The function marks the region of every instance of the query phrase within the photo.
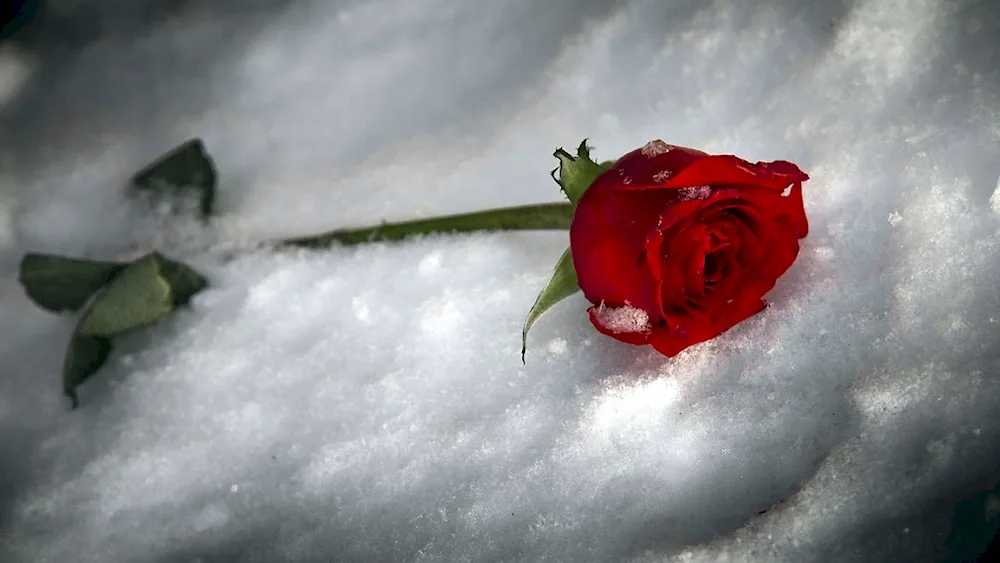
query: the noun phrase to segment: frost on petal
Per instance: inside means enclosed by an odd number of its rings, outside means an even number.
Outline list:
[[[623,189],[658,189],[681,188],[704,185],[716,186],[745,184],[773,190],[779,193],[783,192],[789,185],[806,181],[810,178],[792,163],[783,161],[750,163],[732,155],[709,155],[691,160],[686,166],[680,167],[668,180],[651,185],[638,185],[623,187]],[[644,155],[652,143],[640,150]],[[664,167],[661,164],[657,169],[661,171]],[[646,160],[653,160],[649,156]]]
[[[648,157],[654,157],[668,152],[676,147],[668,144],[661,140],[655,140],[649,142],[641,148],[641,153]]]
[[[706,185],[678,189],[680,199],[684,201],[698,199],[707,199],[712,193],[712,188]]]
[[[629,305],[619,307],[613,307],[599,306],[595,312],[595,320],[605,328],[614,333],[644,333],[649,331],[651,327],[649,316],[646,311]]]
[[[674,173],[670,170],[662,170],[654,175],[653,178],[654,182],[659,183],[666,182]]]

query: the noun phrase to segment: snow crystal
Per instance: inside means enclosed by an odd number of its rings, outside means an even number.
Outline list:
[[[654,182],[661,183],[665,182],[671,178],[674,174],[669,170],[663,170],[656,173],[653,177]]]
[[[668,144],[661,140],[654,140],[645,144],[641,149],[642,154],[648,157],[653,157],[668,152],[674,148],[673,146]]]
[[[706,199],[712,194],[712,188],[708,186],[704,185],[702,186],[697,186],[693,187],[681,188],[678,190],[680,199],[683,200]]]
[[[650,322],[648,313],[641,309],[628,305],[620,307],[608,307],[601,304],[596,311],[596,316],[601,325],[617,333],[625,333],[646,332],[650,327]]]

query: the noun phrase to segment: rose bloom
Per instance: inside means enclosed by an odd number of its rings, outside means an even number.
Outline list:
[[[784,161],[750,163],[731,155],[709,155],[700,151],[654,141],[620,158],[612,167],[597,178],[580,199],[570,228],[571,250],[580,288],[594,306],[589,309],[591,322],[601,332],[623,342],[637,345],[650,344],[665,356],[674,356],[691,345],[709,340],[767,307],[762,298],[797,258],[800,240],[808,233],[801,186],[809,177],[792,163]]]

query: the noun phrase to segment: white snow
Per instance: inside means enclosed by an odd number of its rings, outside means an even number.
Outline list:
[[[626,304],[625,306],[619,307],[607,307],[602,302],[596,310],[596,319],[600,324],[616,333],[627,333],[644,332],[650,329],[650,321],[649,316],[646,311]]]
[[[1000,177],[997,181],[997,186],[990,197],[989,202],[990,206],[997,215],[1000,215]]]
[[[665,182],[671,177],[672,177],[673,173],[671,170],[662,170],[653,175],[653,180],[658,183]]]
[[[696,186],[692,187],[684,188],[679,189],[681,200],[706,199],[711,195],[712,189],[708,186]]]
[[[646,156],[651,157],[666,153],[674,148],[672,145],[666,143],[660,139],[656,139],[647,143],[641,147],[641,153]]]
[[[26,42],[10,52],[32,65],[0,110],[0,561],[39,561],[566,561],[699,562],[930,561],[945,547],[953,502],[1000,479],[1000,347],[1000,217],[994,212],[1000,131],[1000,21],[991,3],[897,0],[740,2],[400,0],[196,3],[146,26],[142,3],[117,3],[91,25],[97,0],[79,1],[79,34],[53,23],[51,50]],[[241,250],[250,241],[505,205],[561,200],[549,175],[555,147],[574,147],[586,137],[601,161],[659,140],[754,161],[792,160],[812,177],[802,186],[811,229],[798,260],[770,294],[770,308],[718,338],[669,359],[596,333],[579,294],[550,311],[530,332],[525,366],[519,357],[521,323],[568,241],[566,233],[481,234],[312,252]],[[168,322],[121,340],[107,367],[80,389],[81,409],[71,412],[60,394],[60,361],[75,319],[47,314],[27,301],[16,281],[16,263],[27,250],[110,258],[154,246],[208,274],[212,286]],[[123,200],[119,187],[132,172],[185,138],[202,136],[220,171],[219,217],[210,228],[160,217]]]

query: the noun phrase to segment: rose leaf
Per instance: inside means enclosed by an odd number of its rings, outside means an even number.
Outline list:
[[[186,265],[166,258],[156,252],[152,252],[123,267],[92,299],[79,320],[66,354],[63,369],[63,393],[72,400],[74,409],[78,403],[75,388],[92,376],[103,364],[111,350],[111,338],[162,320],[178,305],[186,304],[192,296],[207,285],[205,278]]]
[[[73,409],[78,407],[79,401],[76,392],[76,387],[92,376],[104,363],[112,351],[111,339],[98,337],[74,334],[71,339],[65,355],[63,367],[63,387],[64,395],[69,398]]]
[[[545,313],[559,302],[579,291],[578,280],[570,249],[567,249],[560,258],[546,286],[539,295],[527,316],[522,333],[522,362],[525,362],[526,342],[527,334],[533,324]]]
[[[85,260],[45,254],[29,253],[23,257],[20,266],[18,279],[28,296],[36,305],[56,313],[66,310],[75,311],[83,307],[88,299],[115,276],[125,265],[125,263]]]
[[[607,161],[600,163],[593,161],[590,156],[590,149],[586,144],[586,138],[579,146],[575,157],[571,155],[562,148],[557,149],[553,154],[559,161],[559,166],[551,171],[551,175],[571,202],[576,204],[585,192],[599,175],[607,170],[613,165],[613,161]]]
[[[217,173],[212,160],[207,153],[201,139],[193,138],[176,147],[134,175],[131,180],[131,185],[136,192],[182,199],[193,196],[197,199],[200,217],[204,219],[212,215],[217,181]]]

